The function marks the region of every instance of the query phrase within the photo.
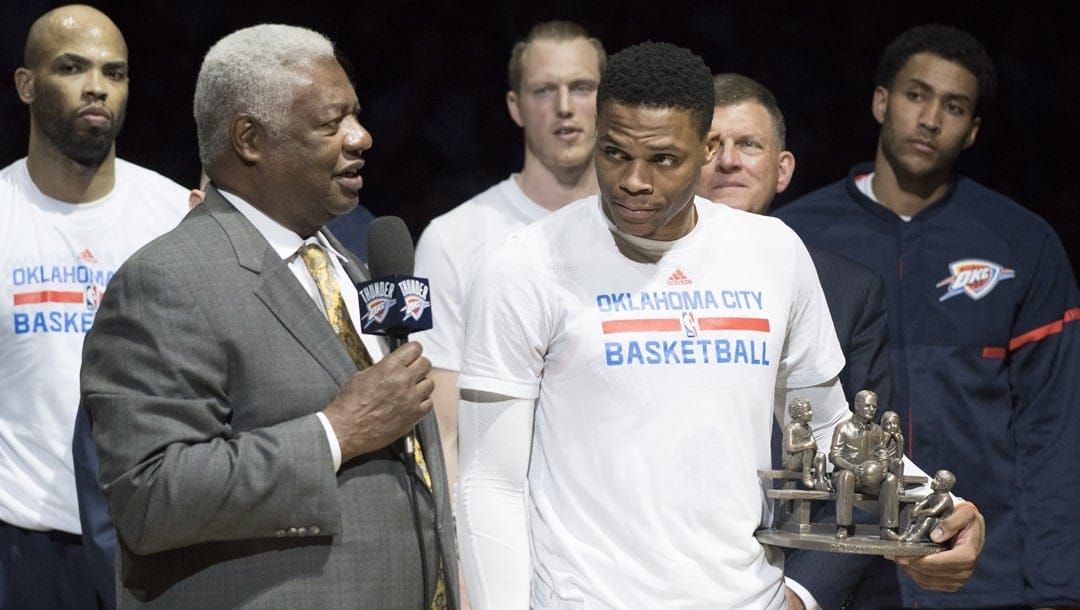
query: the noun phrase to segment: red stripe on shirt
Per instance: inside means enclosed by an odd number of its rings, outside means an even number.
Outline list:
[[[613,320],[602,322],[603,333],[642,332],[669,331],[676,331],[681,329],[681,324],[679,320],[675,319],[628,319],[624,320]]]
[[[1014,351],[1023,345],[1041,340],[1049,336],[1062,332],[1065,323],[1072,322],[1080,320],[1080,308],[1074,308],[1065,311],[1062,319],[1031,330],[1010,340],[1008,347],[1010,351]]]
[[[682,329],[681,321],[677,319],[628,319],[624,320],[610,320],[602,323],[603,334],[630,332],[651,332],[678,331]],[[711,317],[709,318],[699,318],[698,323],[701,330],[742,330],[766,332],[770,330],[769,320],[756,318]]]
[[[48,302],[57,303],[83,303],[85,298],[83,292],[67,291],[38,291],[40,292],[20,293],[14,294],[14,306],[23,305],[44,303]]]
[[[721,317],[719,318],[699,318],[699,325],[702,330],[745,330],[752,331],[769,332],[770,326],[768,319],[754,318],[747,318]]]

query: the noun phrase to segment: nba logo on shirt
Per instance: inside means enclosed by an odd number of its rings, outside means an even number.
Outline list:
[[[939,302],[965,293],[973,300],[979,300],[991,292],[999,281],[1015,278],[1014,270],[1005,268],[993,262],[979,259],[963,259],[949,263],[949,268],[952,275],[940,281],[935,287],[948,287],[945,293],[940,297]]]
[[[682,326],[686,336],[692,338],[698,336],[700,329],[695,315],[690,311],[686,311],[682,313]]]
[[[85,296],[85,303],[87,310],[94,311],[98,308],[101,302],[104,292],[97,284],[91,284],[86,287],[84,292]]]

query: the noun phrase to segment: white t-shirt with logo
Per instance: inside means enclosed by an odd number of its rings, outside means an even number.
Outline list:
[[[422,233],[416,247],[415,274],[429,279],[431,291],[432,329],[411,336],[424,346],[424,354],[435,368],[459,371],[464,339],[465,314],[463,310],[472,281],[477,271],[490,252],[501,244],[512,233],[549,214],[548,210],[528,198],[519,188],[514,174],[446,213],[434,218]]]
[[[596,196],[575,203],[522,231],[496,251],[474,282],[459,387],[537,400],[527,489],[533,572],[532,605],[536,608],[756,608],[779,606],[783,598],[782,553],[761,545],[752,534],[768,520],[768,504],[756,470],[770,467],[770,442],[776,391],[825,383],[841,370],[843,359],[814,267],[801,241],[782,222],[696,199],[699,223],[655,264],[634,262],[619,252]],[[834,420],[842,416],[815,409],[816,418]]]
[[[101,200],[73,205],[45,196],[31,179],[23,158],[0,171],[0,389],[0,520],[30,530],[57,530],[80,533],[72,460],[74,420],[79,401],[79,376],[82,345],[109,279],[126,258],[147,242],[175,226],[187,211],[188,190],[159,174],[119,159],[115,160],[116,187]]]

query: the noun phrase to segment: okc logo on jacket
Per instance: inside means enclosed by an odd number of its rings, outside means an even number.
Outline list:
[[[952,275],[940,281],[935,287],[947,287],[946,292],[940,297],[939,302],[943,301],[961,294],[965,293],[973,300],[978,300],[989,294],[1000,281],[1015,278],[1014,270],[1005,268],[993,262],[980,259],[963,259],[949,263],[949,269]]]

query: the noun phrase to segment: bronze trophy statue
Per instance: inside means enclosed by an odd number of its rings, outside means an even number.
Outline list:
[[[766,489],[766,496],[780,503],[779,520],[775,527],[759,530],[756,535],[764,544],[836,552],[904,556],[926,555],[940,552],[944,547],[929,540],[928,533],[954,508],[951,490],[955,484],[955,476],[947,470],[938,471],[930,483],[931,494],[920,493],[916,488],[926,483],[926,477],[904,475],[904,440],[898,415],[892,411],[882,412],[880,425],[874,421],[878,405],[874,391],[864,390],[856,394],[850,419],[835,427],[827,458],[818,448],[811,425],[813,412],[810,401],[796,397],[788,406],[789,421],[783,426],[782,470],[762,470],[758,474],[770,483]],[[811,504],[824,501],[836,503],[836,524],[811,522]],[[853,510],[856,504],[879,514],[878,528],[854,524]]]

